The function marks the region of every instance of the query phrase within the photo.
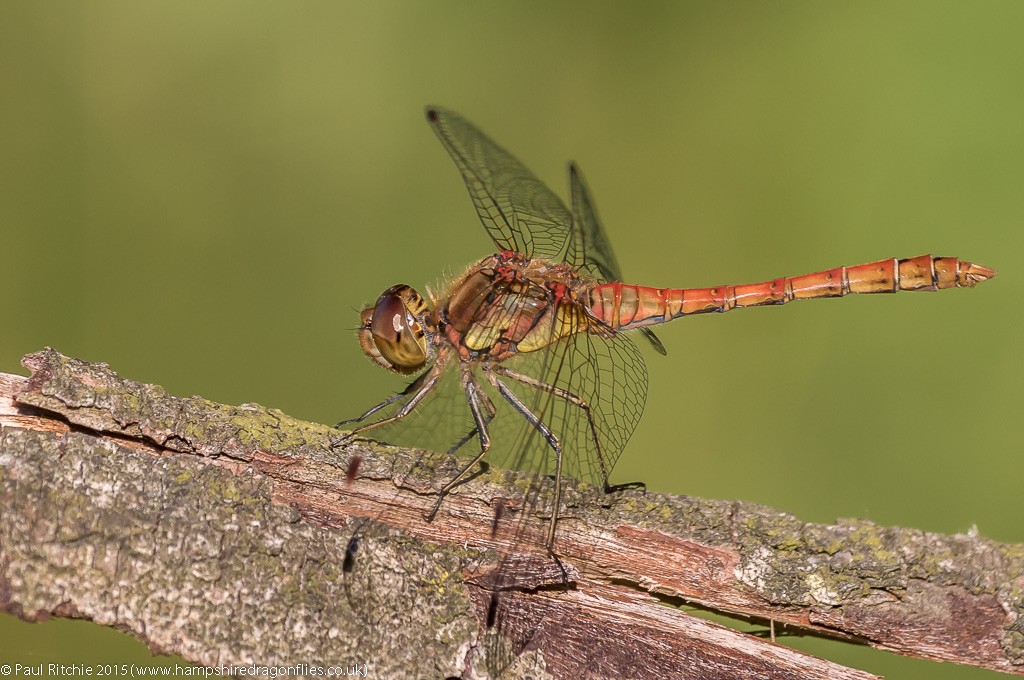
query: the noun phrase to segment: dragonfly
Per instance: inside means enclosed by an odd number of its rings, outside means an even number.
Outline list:
[[[399,423],[439,400],[446,414],[463,413],[448,435],[451,453],[476,440],[475,452],[441,489],[427,519],[433,520],[445,496],[471,475],[494,446],[513,453],[516,467],[526,460],[543,460],[542,469],[553,482],[545,546],[552,556],[564,479],[581,478],[610,491],[609,475],[639,421],[645,405],[648,381],[645,361],[633,338],[641,337],[662,355],[666,350],[650,327],[691,315],[849,295],[971,287],[994,276],[995,270],[954,257],[891,258],[757,283],[700,288],[664,288],[626,283],[578,166],[570,162],[568,206],[517,159],[462,116],[439,107],[427,107],[426,119],[456,164],[482,225],[497,250],[469,267],[442,290],[422,295],[407,284],[392,285],[361,313],[358,334],[362,350],[377,365],[403,376],[415,376],[407,387],[336,427],[360,422],[348,436],[352,437]],[[434,417],[419,432],[435,434],[444,422]],[[515,440],[498,443],[498,432],[516,431]]]

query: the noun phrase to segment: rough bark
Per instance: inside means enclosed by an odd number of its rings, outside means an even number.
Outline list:
[[[434,522],[424,521],[437,489],[459,465],[450,456],[395,449],[360,440],[338,446],[337,432],[257,405],[226,406],[195,397],[177,399],[158,387],[121,379],[103,364],[89,364],[46,350],[23,359],[31,378],[0,374],[0,608],[29,620],[51,615],[80,617],[125,629],[156,648],[208,666],[233,664],[366,666],[383,677],[536,676],[542,668],[554,676],[733,677],[867,678],[872,677],[658,604],[687,603],[812,634],[842,638],[909,655],[1024,674],[1024,546],[997,543],[975,535],[948,536],[845,519],[834,525],[810,524],[766,506],[628,491],[607,495],[580,486],[565,496],[556,548],[567,574],[553,575],[543,547],[543,515],[514,518],[517,531],[492,531],[496,499],[516,498],[534,483],[527,476],[491,468],[448,496]],[[487,627],[495,562],[515,543],[531,587],[501,592],[498,619]]]

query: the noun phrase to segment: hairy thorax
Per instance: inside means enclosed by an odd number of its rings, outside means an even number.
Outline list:
[[[580,300],[585,298],[584,293],[593,283],[565,264],[536,259],[532,260],[516,253],[503,252],[484,259],[471,267],[450,289],[438,308],[440,329],[465,358],[488,358],[500,361],[514,354],[540,350],[572,334],[590,330],[595,321],[590,318]]]

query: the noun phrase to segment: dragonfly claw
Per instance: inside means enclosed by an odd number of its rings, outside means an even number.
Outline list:
[[[433,507],[428,513],[424,514],[424,518],[428,523],[433,521],[436,516],[439,509],[444,499],[444,493],[439,493],[438,498]]]
[[[346,446],[356,439],[356,434],[350,432],[340,437],[330,437],[329,440],[330,448],[333,450]]]

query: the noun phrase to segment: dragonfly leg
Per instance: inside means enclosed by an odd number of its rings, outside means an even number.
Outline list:
[[[486,428],[496,415],[496,409],[487,394],[478,390],[478,396],[482,398],[482,403],[487,413],[484,419],[484,424]],[[446,453],[453,455],[472,438],[478,435],[479,428],[474,426],[453,445]]]
[[[372,407],[357,417],[340,421],[333,426],[336,429],[348,424],[362,421],[370,416],[400,399],[411,395],[420,390],[424,383],[433,372],[429,371],[424,373],[415,380],[410,383],[403,391],[392,395],[386,399]]]
[[[562,452],[561,444],[558,439],[540,417],[533,413],[522,401],[495,373],[496,369],[489,370],[485,369],[485,374],[492,385],[544,438],[555,453],[555,485],[552,503],[552,509],[546,545],[549,553],[554,556],[553,548],[561,494]],[[556,556],[559,567],[564,571]]]
[[[471,368],[463,367],[461,376],[463,388],[467,398],[476,426],[460,440],[455,449],[459,448],[476,433],[480,443],[480,452],[461,469],[438,493],[437,499],[433,507],[426,517],[427,521],[432,521],[436,515],[445,496],[466,477],[469,472],[480,463],[490,447],[490,436],[488,430],[488,425],[494,417],[496,410],[487,395],[483,393],[472,372]]]
[[[442,373],[441,362],[437,362],[429,371],[421,376],[400,394],[375,406],[362,416],[359,420],[377,411],[391,403],[407,393],[411,393],[408,400],[399,411],[393,415],[354,429],[341,440],[347,442],[356,436],[370,430],[395,422],[404,418],[416,408],[422,401],[437,385]]]
[[[604,487],[607,492],[612,489],[608,481],[609,473],[595,419],[592,410],[586,400],[564,389],[543,382],[529,376],[512,371],[502,366],[497,366],[492,369],[503,376],[558,397],[582,409],[586,415],[592,438],[594,442],[600,467]]]
[[[338,429],[344,425],[361,421],[409,394],[412,387],[415,383],[411,383],[410,386],[401,392],[392,395],[383,401],[375,405],[360,415],[356,417],[340,421],[333,425],[333,428]]]

